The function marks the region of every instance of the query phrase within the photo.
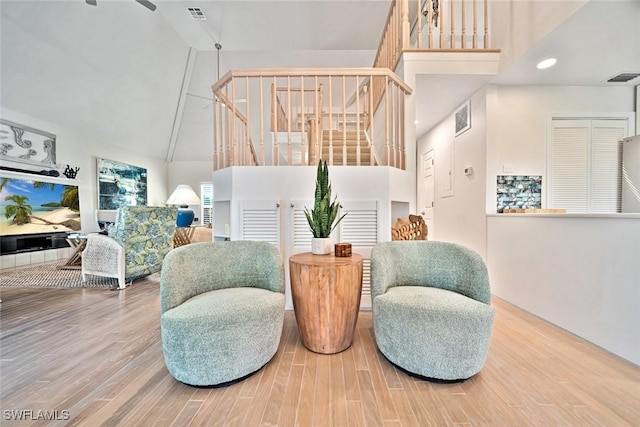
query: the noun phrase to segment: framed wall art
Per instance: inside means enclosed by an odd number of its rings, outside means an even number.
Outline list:
[[[471,127],[470,108],[470,102],[468,99],[465,103],[456,110],[454,115],[455,121],[455,136],[458,136],[466,131]]]
[[[56,165],[56,136],[47,132],[43,131],[2,119],[0,119],[0,158],[7,160],[25,163],[31,163],[40,164],[52,167]]]
[[[115,161],[101,158],[97,158],[98,196],[98,209],[103,210],[113,210],[117,209],[121,206],[143,206],[147,204],[147,169]]]

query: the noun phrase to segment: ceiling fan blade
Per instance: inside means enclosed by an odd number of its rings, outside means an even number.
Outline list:
[[[135,1],[149,9],[151,11],[155,11],[156,9],[156,5],[147,0],[135,0]]]
[[[97,0],[85,0],[87,4],[95,6],[97,6]]]

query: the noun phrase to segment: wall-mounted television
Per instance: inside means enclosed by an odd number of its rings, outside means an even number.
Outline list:
[[[17,177],[0,173],[0,238],[2,242],[2,252],[4,253],[43,249],[62,246],[53,242],[41,243],[48,239],[81,229],[79,193],[78,185],[59,183],[37,175],[33,177]]]

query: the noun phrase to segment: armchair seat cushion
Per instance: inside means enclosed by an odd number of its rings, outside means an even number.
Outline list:
[[[427,377],[448,380],[466,379],[479,371],[483,365],[489,347],[493,322],[494,312],[491,306],[455,292],[439,288],[419,286],[401,286],[391,288],[374,299],[374,325],[377,345],[388,360],[409,371]]]
[[[285,298],[284,294],[260,288],[238,287],[215,290],[196,295],[183,303],[163,313],[161,319],[161,326],[164,356],[168,370],[175,378],[184,383],[194,385],[211,385],[225,383],[248,375],[258,370],[268,362],[276,352],[282,330]]]

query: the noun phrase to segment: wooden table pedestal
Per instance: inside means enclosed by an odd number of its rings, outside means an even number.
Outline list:
[[[314,255],[310,253],[300,253],[290,257],[289,262],[293,303],[297,322],[303,344],[307,348],[315,353],[330,354],[341,352],[351,346],[359,310],[362,285],[363,259],[361,255],[355,253],[348,257],[336,257],[332,254],[328,255]]]

